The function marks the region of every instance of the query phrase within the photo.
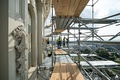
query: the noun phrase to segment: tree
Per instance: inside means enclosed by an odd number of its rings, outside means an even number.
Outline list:
[[[104,47],[100,48],[96,51],[98,55],[104,58],[109,59],[109,55],[108,51],[104,48],[102,48]]]

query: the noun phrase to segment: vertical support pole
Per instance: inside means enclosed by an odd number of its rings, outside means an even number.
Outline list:
[[[80,31],[80,26],[81,26],[79,22],[78,28],[79,26],[78,33],[79,35],[78,44],[79,47],[78,52],[79,50],[78,55],[78,61],[79,59],[78,64],[80,69],[80,36],[81,32]]]
[[[53,65],[54,61],[53,60],[54,56],[53,51],[53,4],[51,5],[52,9],[52,62],[51,66],[52,64],[52,68],[53,70]]]
[[[92,18],[94,18],[94,0],[92,0]]]
[[[75,34],[76,30],[77,29],[74,29],[74,36],[75,38],[76,32]],[[74,38],[74,46],[77,44],[75,42],[77,38],[76,39]],[[75,21],[74,24],[70,27],[74,27],[75,28]]]
[[[92,0],[92,19],[94,19],[94,0]],[[92,23],[92,29],[93,27],[92,32],[92,41],[95,41],[94,40],[94,23]],[[93,48],[93,42],[92,43],[92,50]]]
[[[92,0],[92,19],[94,19],[94,0]],[[94,23],[92,23],[92,29],[93,27],[92,32],[92,42],[94,39]],[[92,50],[93,48],[93,41],[92,43]]]
[[[67,37],[68,41],[67,43],[68,51],[68,55],[69,53],[69,29],[67,29],[68,31],[68,39]]]

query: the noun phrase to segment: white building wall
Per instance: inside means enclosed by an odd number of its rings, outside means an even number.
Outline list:
[[[28,8],[27,6],[28,2],[27,4],[26,0],[22,0],[20,4],[19,2],[21,1],[17,0],[9,0],[9,8],[8,12],[9,10],[9,13],[8,22],[9,20],[8,25],[9,23],[8,28],[8,36],[9,34],[8,39],[8,57],[9,65],[8,63],[9,67],[9,80],[19,80],[21,79],[21,75],[17,72],[16,67],[16,61],[17,63],[16,58],[16,54],[14,46],[15,46],[15,40],[11,34],[12,31],[16,28],[21,25],[24,25],[24,27],[27,27],[27,16],[26,16]],[[28,73],[27,70],[27,63],[25,67],[26,69],[24,77],[25,78],[22,78],[27,80],[27,76],[26,74]],[[26,57],[27,59],[27,54]]]
[[[37,76],[36,72],[38,71],[36,69],[38,64],[41,64],[42,62],[43,56],[43,46],[45,45],[42,45],[44,34],[43,36],[44,28],[44,24],[45,18],[42,11],[38,14],[37,7],[38,7],[35,1],[38,1],[36,0],[6,0],[2,0],[2,3],[0,3],[0,24],[0,37],[1,35],[0,44],[0,55],[1,53],[0,60],[1,58],[0,62],[1,66],[0,67],[0,80],[34,80]],[[24,25],[24,28],[26,32],[27,35],[28,31],[28,22],[27,24],[28,8],[31,12],[32,18],[32,43],[31,43],[33,47],[32,50],[32,65],[30,69],[28,69],[28,50],[25,50],[25,54],[27,61],[25,61],[25,67],[26,69],[25,74],[22,79],[20,75],[16,71],[16,59],[15,44],[15,40],[11,34],[12,31],[16,28],[21,25]],[[38,56],[39,58],[39,63],[37,64]],[[39,23],[38,25],[38,21],[42,21]],[[28,43],[26,40],[26,44]],[[32,73],[28,73],[32,71]],[[39,46],[38,44],[39,41]],[[19,2],[21,1],[21,3]],[[38,35],[39,33],[39,37]],[[39,57],[38,55],[39,53]],[[28,3],[29,2],[31,3]],[[27,40],[27,37],[26,38]]]

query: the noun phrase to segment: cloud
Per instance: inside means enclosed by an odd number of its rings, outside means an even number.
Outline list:
[[[120,6],[119,8],[120,4],[120,0],[99,0],[94,6],[94,17],[97,18],[102,18],[115,14],[120,12]],[[86,6],[84,10],[82,12],[80,16],[84,18],[91,18],[92,16],[92,6]],[[90,0],[88,4],[88,5],[92,5],[92,0]],[[118,18],[118,16],[114,17],[117,18]],[[93,1],[95,2],[98,0]]]
[[[106,17],[114,14],[119,13],[120,9],[119,5],[120,7],[120,0],[99,0],[97,4],[94,6],[95,16],[95,17],[100,18]]]
[[[91,7],[90,6],[86,6],[80,15],[80,17],[85,18],[92,18]],[[88,15],[88,13],[89,13],[89,14]]]

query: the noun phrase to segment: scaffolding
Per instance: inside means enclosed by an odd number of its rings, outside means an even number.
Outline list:
[[[45,70],[50,70],[51,75],[53,71],[55,63],[56,62],[62,62],[62,60],[69,59],[69,60],[65,61],[68,63],[73,62],[77,64],[85,79],[86,80],[111,80],[114,78],[112,78],[107,74],[106,70],[102,70],[107,68],[109,70],[112,68],[120,67],[120,64],[117,63],[113,61],[110,61],[106,59],[96,55],[97,54],[96,52],[99,48],[105,44],[120,44],[120,42],[115,41],[111,41],[114,39],[119,36],[120,36],[120,32],[119,32],[114,35],[99,35],[97,34],[97,30],[112,25],[116,24],[119,25],[120,21],[120,19],[109,19],[111,18],[120,15],[120,13],[119,13],[112,15],[99,19],[95,19],[94,16],[94,9],[95,3],[96,5],[99,0],[98,0],[95,2],[92,0],[92,5],[87,5],[92,7],[92,18],[87,19],[89,18],[76,17],[70,16],[71,17],[61,16],[53,16],[53,3],[52,6],[52,23],[51,28],[52,26],[51,34],[46,36],[48,37],[52,36],[52,49],[51,47],[52,54],[51,58],[49,57],[47,57],[45,61],[44,61],[42,65],[40,65],[38,71]],[[55,53],[54,49],[56,49],[55,46],[54,44],[53,46],[54,40],[54,35],[67,35],[69,39],[71,34],[74,37],[72,38],[76,38],[76,41],[71,42],[69,41],[69,43],[77,43],[78,45],[76,49],[77,50],[71,49],[69,44],[67,49],[68,50],[66,50],[68,54],[64,56],[62,54],[62,58],[59,54],[59,56],[55,55]],[[81,49],[81,45],[82,45],[87,49],[89,50],[89,54],[82,54]],[[119,50],[113,46],[110,47],[116,52],[120,54]],[[98,27],[95,27],[95,24],[106,24],[106,25]],[[78,33],[71,33],[70,30],[78,30]],[[61,33],[65,30],[67,30],[68,33],[67,34],[63,34]],[[106,42],[103,38],[103,37],[110,37]],[[92,47],[88,46],[85,42],[93,44],[92,45]],[[87,30],[90,32],[83,33],[82,34],[82,30]],[[93,46],[95,42],[100,44],[95,47]],[[45,80],[48,80],[49,78],[49,76],[46,78],[42,76]],[[77,61],[73,58],[76,57],[79,59]],[[92,27],[89,27],[88,24],[92,24]],[[72,60],[71,62],[69,58],[73,59]],[[51,63],[49,62],[48,64],[48,61],[51,61]],[[98,63],[103,63],[102,65]],[[78,26],[75,25],[77,24]],[[98,64],[93,64],[96,63]],[[46,63],[47,61],[47,65]],[[75,54],[72,54],[73,53]]]

